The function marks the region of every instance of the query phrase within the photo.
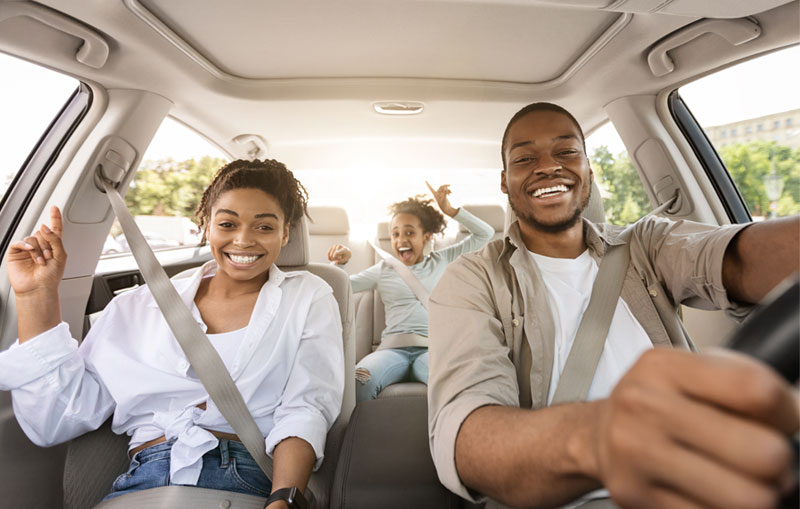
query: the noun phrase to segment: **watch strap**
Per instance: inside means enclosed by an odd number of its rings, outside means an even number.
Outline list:
[[[283,500],[287,502],[290,509],[308,509],[308,504],[301,491],[295,486],[291,487],[281,488],[272,492],[266,502],[265,507],[269,506],[272,503],[279,500]]]

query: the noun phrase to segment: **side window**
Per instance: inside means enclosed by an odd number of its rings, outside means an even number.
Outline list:
[[[7,55],[0,54],[0,99],[0,189],[0,197],[5,197],[11,185],[41,138],[80,83],[75,79]]]
[[[192,130],[167,117],[159,129],[145,154],[134,179],[125,196],[126,203],[152,249],[158,250],[197,245],[202,237],[192,218],[203,192],[219,168],[229,161],[221,151]],[[116,220],[103,247],[103,256],[111,256],[129,252],[128,244]]]
[[[679,89],[680,97],[689,109],[722,160],[754,220],[760,220],[800,213],[800,96],[797,92],[797,84],[800,80],[800,47],[795,46],[742,63],[685,85]]]
[[[607,221],[614,224],[623,225],[631,224],[648,213],[651,209],[651,204],[642,184],[640,177],[617,132],[610,121],[586,138],[587,151],[599,187],[601,191]]]

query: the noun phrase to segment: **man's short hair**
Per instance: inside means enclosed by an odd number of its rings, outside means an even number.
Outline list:
[[[511,128],[515,123],[528,114],[540,111],[549,111],[559,113],[568,117],[574,124],[577,128],[583,145],[584,153],[586,152],[585,138],[580,125],[573,115],[561,106],[552,103],[544,102],[538,102],[529,104],[518,111],[510,120],[506,127],[502,138],[501,149],[501,156],[504,170],[506,169],[505,148],[507,141],[508,134]]]

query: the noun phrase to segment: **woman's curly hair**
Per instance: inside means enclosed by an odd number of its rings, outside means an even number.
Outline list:
[[[446,222],[442,213],[432,206],[433,199],[425,199],[423,195],[417,195],[400,202],[395,203],[389,206],[389,211],[392,216],[403,213],[407,213],[412,214],[419,218],[424,232],[426,233],[439,234],[443,232],[446,226]]]
[[[282,163],[272,159],[258,160],[244,160],[240,159],[233,161],[219,169],[213,180],[204,192],[199,205],[195,213],[196,220],[203,234],[201,245],[206,243],[206,227],[210,218],[213,205],[224,192],[236,189],[248,188],[261,190],[277,200],[282,211],[287,224],[294,224],[307,214],[308,193],[302,184],[296,179],[291,171]]]

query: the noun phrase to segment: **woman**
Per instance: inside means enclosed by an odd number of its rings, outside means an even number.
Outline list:
[[[386,324],[378,350],[365,356],[356,366],[356,401],[374,399],[388,385],[404,381],[428,382],[428,312],[397,272],[384,261],[350,277],[353,293],[377,288],[385,305]],[[425,255],[424,248],[434,234],[442,233],[446,225],[444,216],[429,204],[433,201],[415,197],[390,205],[392,217],[390,225],[391,244],[393,252],[423,285],[430,292],[443,273],[446,266],[460,255],[477,249],[488,243],[494,233],[493,228],[462,208],[456,209],[449,202],[449,185],[444,185],[435,190],[426,182],[442,212],[470,230],[469,236],[453,246]],[[334,245],[329,249],[328,259],[338,264],[345,264],[351,258],[351,251],[343,245]]]
[[[172,281],[224,361],[265,438],[265,450],[274,457],[274,476],[271,484],[214,405],[183,354],[146,286],[121,295],[112,301],[79,347],[61,318],[58,288],[67,261],[61,238],[61,214],[55,206],[51,211],[51,229],[44,225],[32,236],[11,245],[7,255],[9,278],[16,293],[19,341],[0,355],[0,388],[12,391],[16,415],[25,433],[38,445],[47,446],[63,442],[99,427],[113,412],[112,430],[129,435],[130,470],[117,478],[107,498],[174,483],[265,496],[279,488],[295,486],[304,490],[313,467],[321,463],[327,431],[339,413],[343,389],[343,354],[338,306],[327,283],[306,272],[283,273],[273,264],[288,241],[290,228],[306,214],[307,191],[279,161],[237,161],[222,167],[204,194],[196,214],[214,257],[192,276]],[[280,500],[269,508],[286,506]]]

